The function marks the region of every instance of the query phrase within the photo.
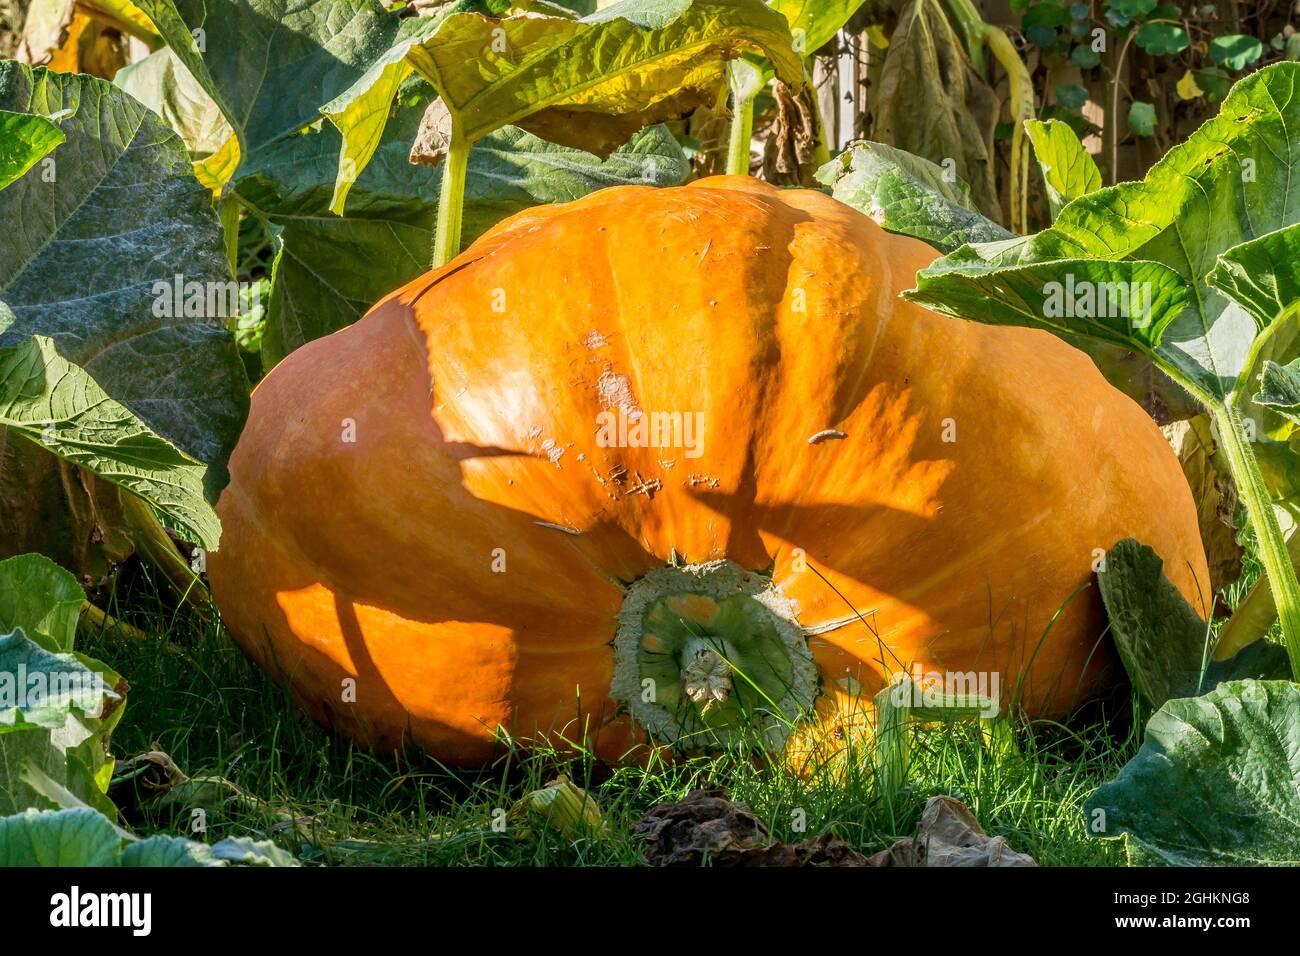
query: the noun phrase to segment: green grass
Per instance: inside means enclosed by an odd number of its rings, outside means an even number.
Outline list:
[[[419,751],[399,757],[370,755],[319,728],[301,715],[215,624],[166,606],[146,582],[138,582],[109,609],[144,630],[146,640],[122,637],[115,631],[82,635],[80,649],[111,664],[131,682],[127,710],[111,744],[119,760],[155,748],[164,751],[191,777],[220,776],[236,784],[249,798],[209,806],[204,840],[243,835],[274,839],[310,863],[438,865],[626,865],[640,863],[640,850],[627,831],[649,808],[705,785],[719,786],[750,806],[780,840],[797,841],[829,830],[868,854],[914,833],[927,797],[946,792],[966,802],[987,830],[1046,865],[1123,865],[1127,860],[1121,844],[1087,838],[1079,808],[1094,787],[1115,774],[1138,747],[1126,718],[1108,722],[1098,715],[1080,725],[1018,727],[1018,748],[1009,751],[985,746],[977,722],[917,728],[908,785],[892,802],[882,798],[866,753],[833,779],[809,780],[738,753],[639,768],[602,766],[590,758],[502,749],[500,760],[482,772],[453,772]],[[571,841],[551,831],[522,838],[513,827],[494,832],[491,822],[529,790],[541,787],[562,771],[596,798],[609,826],[608,838]],[[164,811],[153,799],[133,800],[130,785],[113,793],[137,832],[190,834],[190,807]]]

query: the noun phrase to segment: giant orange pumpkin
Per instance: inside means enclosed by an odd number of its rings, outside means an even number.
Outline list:
[[[1095,588],[1084,589],[1097,556],[1128,535],[1154,546],[1176,586],[1195,604],[1208,579],[1192,499],[1173,454],[1145,413],[1106,383],[1085,356],[1043,332],[971,324],[934,315],[898,298],[935,253],[817,192],[779,190],[746,178],[714,178],[676,189],[625,187],[513,216],[448,264],[393,293],[355,325],[296,350],[258,386],[219,509],[225,536],[209,564],[215,597],[235,639],[317,719],[383,749],[409,739],[452,764],[486,761],[501,727],[519,739],[583,740],[613,759],[649,737],[684,747],[715,746],[752,731],[777,747],[821,690],[872,692],[899,670],[997,673],[1004,701],[1017,690],[1029,713],[1058,716],[1117,677]]]

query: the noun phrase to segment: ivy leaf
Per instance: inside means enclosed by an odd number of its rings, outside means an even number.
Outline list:
[[[1198,87],[1204,91],[1208,99],[1214,102],[1220,102],[1225,99],[1230,91],[1232,83],[1226,72],[1218,68],[1194,70],[1194,76]]]
[[[1100,55],[1092,49],[1091,44],[1077,44],[1072,48],[1070,57],[1073,62],[1083,70],[1090,70],[1100,65]]]
[[[1076,84],[1063,84],[1055,87],[1054,91],[1056,99],[1061,105],[1072,111],[1079,111],[1088,102],[1088,92],[1083,86]]]
[[[1148,16],[1156,7],[1159,0],[1108,0],[1108,11],[1113,11],[1121,16],[1131,20],[1139,19]]]
[[[1180,99],[1185,101],[1195,99],[1204,95],[1204,91],[1197,85],[1195,74],[1190,70],[1186,70],[1176,85],[1176,91]]]
[[[0,111],[0,190],[14,182],[65,139],[64,134],[53,122],[41,116],[4,111]]]
[[[1133,41],[1150,55],[1157,56],[1177,54],[1188,48],[1190,40],[1187,34],[1181,27],[1163,23],[1147,23],[1139,27]]]
[[[1084,815],[1089,824],[1105,827],[1096,835],[1112,839],[1126,834],[1165,863],[1175,865],[1300,865],[1300,686],[1286,681],[1243,680],[1226,683],[1203,696],[1168,701],[1149,721],[1142,748],[1113,781],[1104,784],[1085,802]]]
[[[1156,110],[1153,104],[1135,100],[1131,105],[1128,117],[1128,124],[1131,131],[1140,136],[1150,137],[1154,134],[1157,122]]]
[[[1102,184],[1101,174],[1094,160],[1084,149],[1078,137],[1066,124],[1058,120],[1039,121],[1030,120],[1025,123],[1046,186],[1051,213],[1054,220],[1065,204],[1081,196],[1101,188]]]
[[[1263,55],[1263,45],[1259,40],[1250,36],[1237,34],[1217,37],[1210,42],[1210,54],[1213,62],[1233,70],[1241,70],[1257,60]]]
[[[339,178],[331,209],[341,213],[352,178],[367,164],[380,141],[393,95],[406,77],[416,70],[437,90],[460,135],[471,144],[504,125],[517,125],[551,142],[607,156],[635,132],[662,120],[682,116],[700,105],[716,105],[726,88],[725,62],[749,51],[765,55],[779,79],[793,86],[803,85],[803,64],[794,52],[786,19],[759,0],[625,0],[579,20],[529,14],[499,20],[457,11],[412,21],[358,81],[320,109],[344,136]]]
[[[982,242],[1008,238],[1011,234],[975,210],[966,184],[942,168],[922,158],[884,144],[865,142],[855,145],[817,171],[817,180],[831,187],[833,197],[870,217],[888,231],[920,239],[942,251],[950,251],[968,242]]]

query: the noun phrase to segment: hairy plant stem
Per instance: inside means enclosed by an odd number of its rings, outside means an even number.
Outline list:
[[[447,157],[445,161],[438,204],[432,266],[438,269],[459,254],[461,239],[464,192],[470,146],[459,129],[459,124],[453,119],[451,140]]]
[[[1272,501],[1250,445],[1240,413],[1229,403],[1213,408],[1212,415],[1240,495],[1259,542],[1260,556],[1275,599],[1294,679],[1300,680],[1300,585],[1272,505]]]
[[[726,170],[728,175],[748,175],[750,171],[750,148],[753,132],[754,107],[757,91],[745,96],[733,83],[733,102]]]

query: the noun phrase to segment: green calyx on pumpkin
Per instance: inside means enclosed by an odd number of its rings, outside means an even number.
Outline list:
[[[728,559],[706,563],[658,568],[630,585],[620,613],[614,642],[615,672],[610,693],[652,737],[685,750],[715,750],[751,738],[774,750],[784,744],[795,722],[811,708],[818,686],[817,672],[793,605],[763,572],[749,571]]]

